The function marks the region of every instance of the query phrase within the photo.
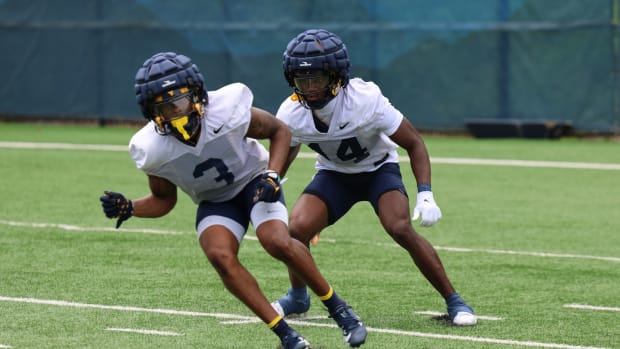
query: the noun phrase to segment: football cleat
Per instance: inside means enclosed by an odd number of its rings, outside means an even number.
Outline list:
[[[301,317],[305,316],[310,307],[310,295],[307,291],[303,299],[298,299],[293,297],[292,289],[289,289],[286,295],[271,303],[272,306],[277,313],[282,316],[290,318]]]
[[[338,306],[333,312],[330,312],[330,317],[334,319],[342,330],[344,342],[351,347],[358,347],[365,343],[365,340],[367,336],[367,331],[361,320],[351,308],[347,304]]]
[[[448,307],[448,315],[453,324],[457,326],[472,326],[477,324],[477,318],[474,313],[472,308],[457,294],[455,293],[446,300]]]
[[[281,339],[282,346],[280,347],[283,349],[309,349],[310,345],[308,341],[301,336],[297,331],[291,330],[288,334]]]

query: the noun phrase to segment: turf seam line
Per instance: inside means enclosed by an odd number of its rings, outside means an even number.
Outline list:
[[[121,228],[117,229],[109,227],[83,227],[74,225],[49,223],[20,222],[14,221],[0,220],[0,224],[12,226],[18,226],[34,228],[56,228],[71,231],[92,231],[97,232],[102,231],[106,232],[129,233],[159,234],[162,235],[173,235],[194,234],[189,232],[172,231],[153,229],[137,229]],[[518,255],[550,258],[585,259],[620,263],[620,257],[599,256],[542,252],[504,250],[486,249],[478,249],[458,247],[434,246],[436,250],[455,252],[497,254]],[[399,246],[395,243],[392,242],[388,243],[377,243],[376,245],[395,247]],[[257,237],[247,234],[243,239],[256,241]],[[321,239],[321,242],[337,243],[335,239]]]

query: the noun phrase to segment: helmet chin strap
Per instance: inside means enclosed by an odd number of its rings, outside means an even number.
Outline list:
[[[330,96],[332,97],[327,97],[322,99],[322,100],[314,102],[306,101],[306,103],[310,109],[320,109],[326,106],[334,97],[335,96]]]

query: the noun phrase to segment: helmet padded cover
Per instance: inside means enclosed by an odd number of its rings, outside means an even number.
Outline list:
[[[186,56],[170,52],[160,52],[147,59],[138,70],[135,77],[135,86],[136,99],[141,108],[144,117],[150,120],[154,118],[151,105],[155,97],[164,93],[164,92],[186,86],[195,91],[199,99],[206,104],[208,99],[203,77],[196,65],[192,63],[191,59]]]
[[[283,56],[283,67],[285,77],[291,87],[294,87],[293,74],[295,71],[306,70],[316,70],[335,71],[339,77],[343,87],[347,85],[349,78],[350,63],[346,47],[341,39],[335,34],[323,29],[309,29],[299,34],[289,42]]]

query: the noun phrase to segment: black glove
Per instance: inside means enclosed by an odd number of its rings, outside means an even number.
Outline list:
[[[100,197],[104,213],[109,218],[118,218],[116,225],[117,230],[124,221],[128,219],[132,216],[133,209],[133,205],[132,201],[125,198],[122,194],[115,192],[108,191],[104,191],[104,195]]]
[[[277,172],[270,170],[266,170],[261,176],[256,186],[255,195],[252,202],[256,203],[258,201],[270,202],[274,202],[278,201],[281,195],[281,189],[280,180],[279,176]]]

